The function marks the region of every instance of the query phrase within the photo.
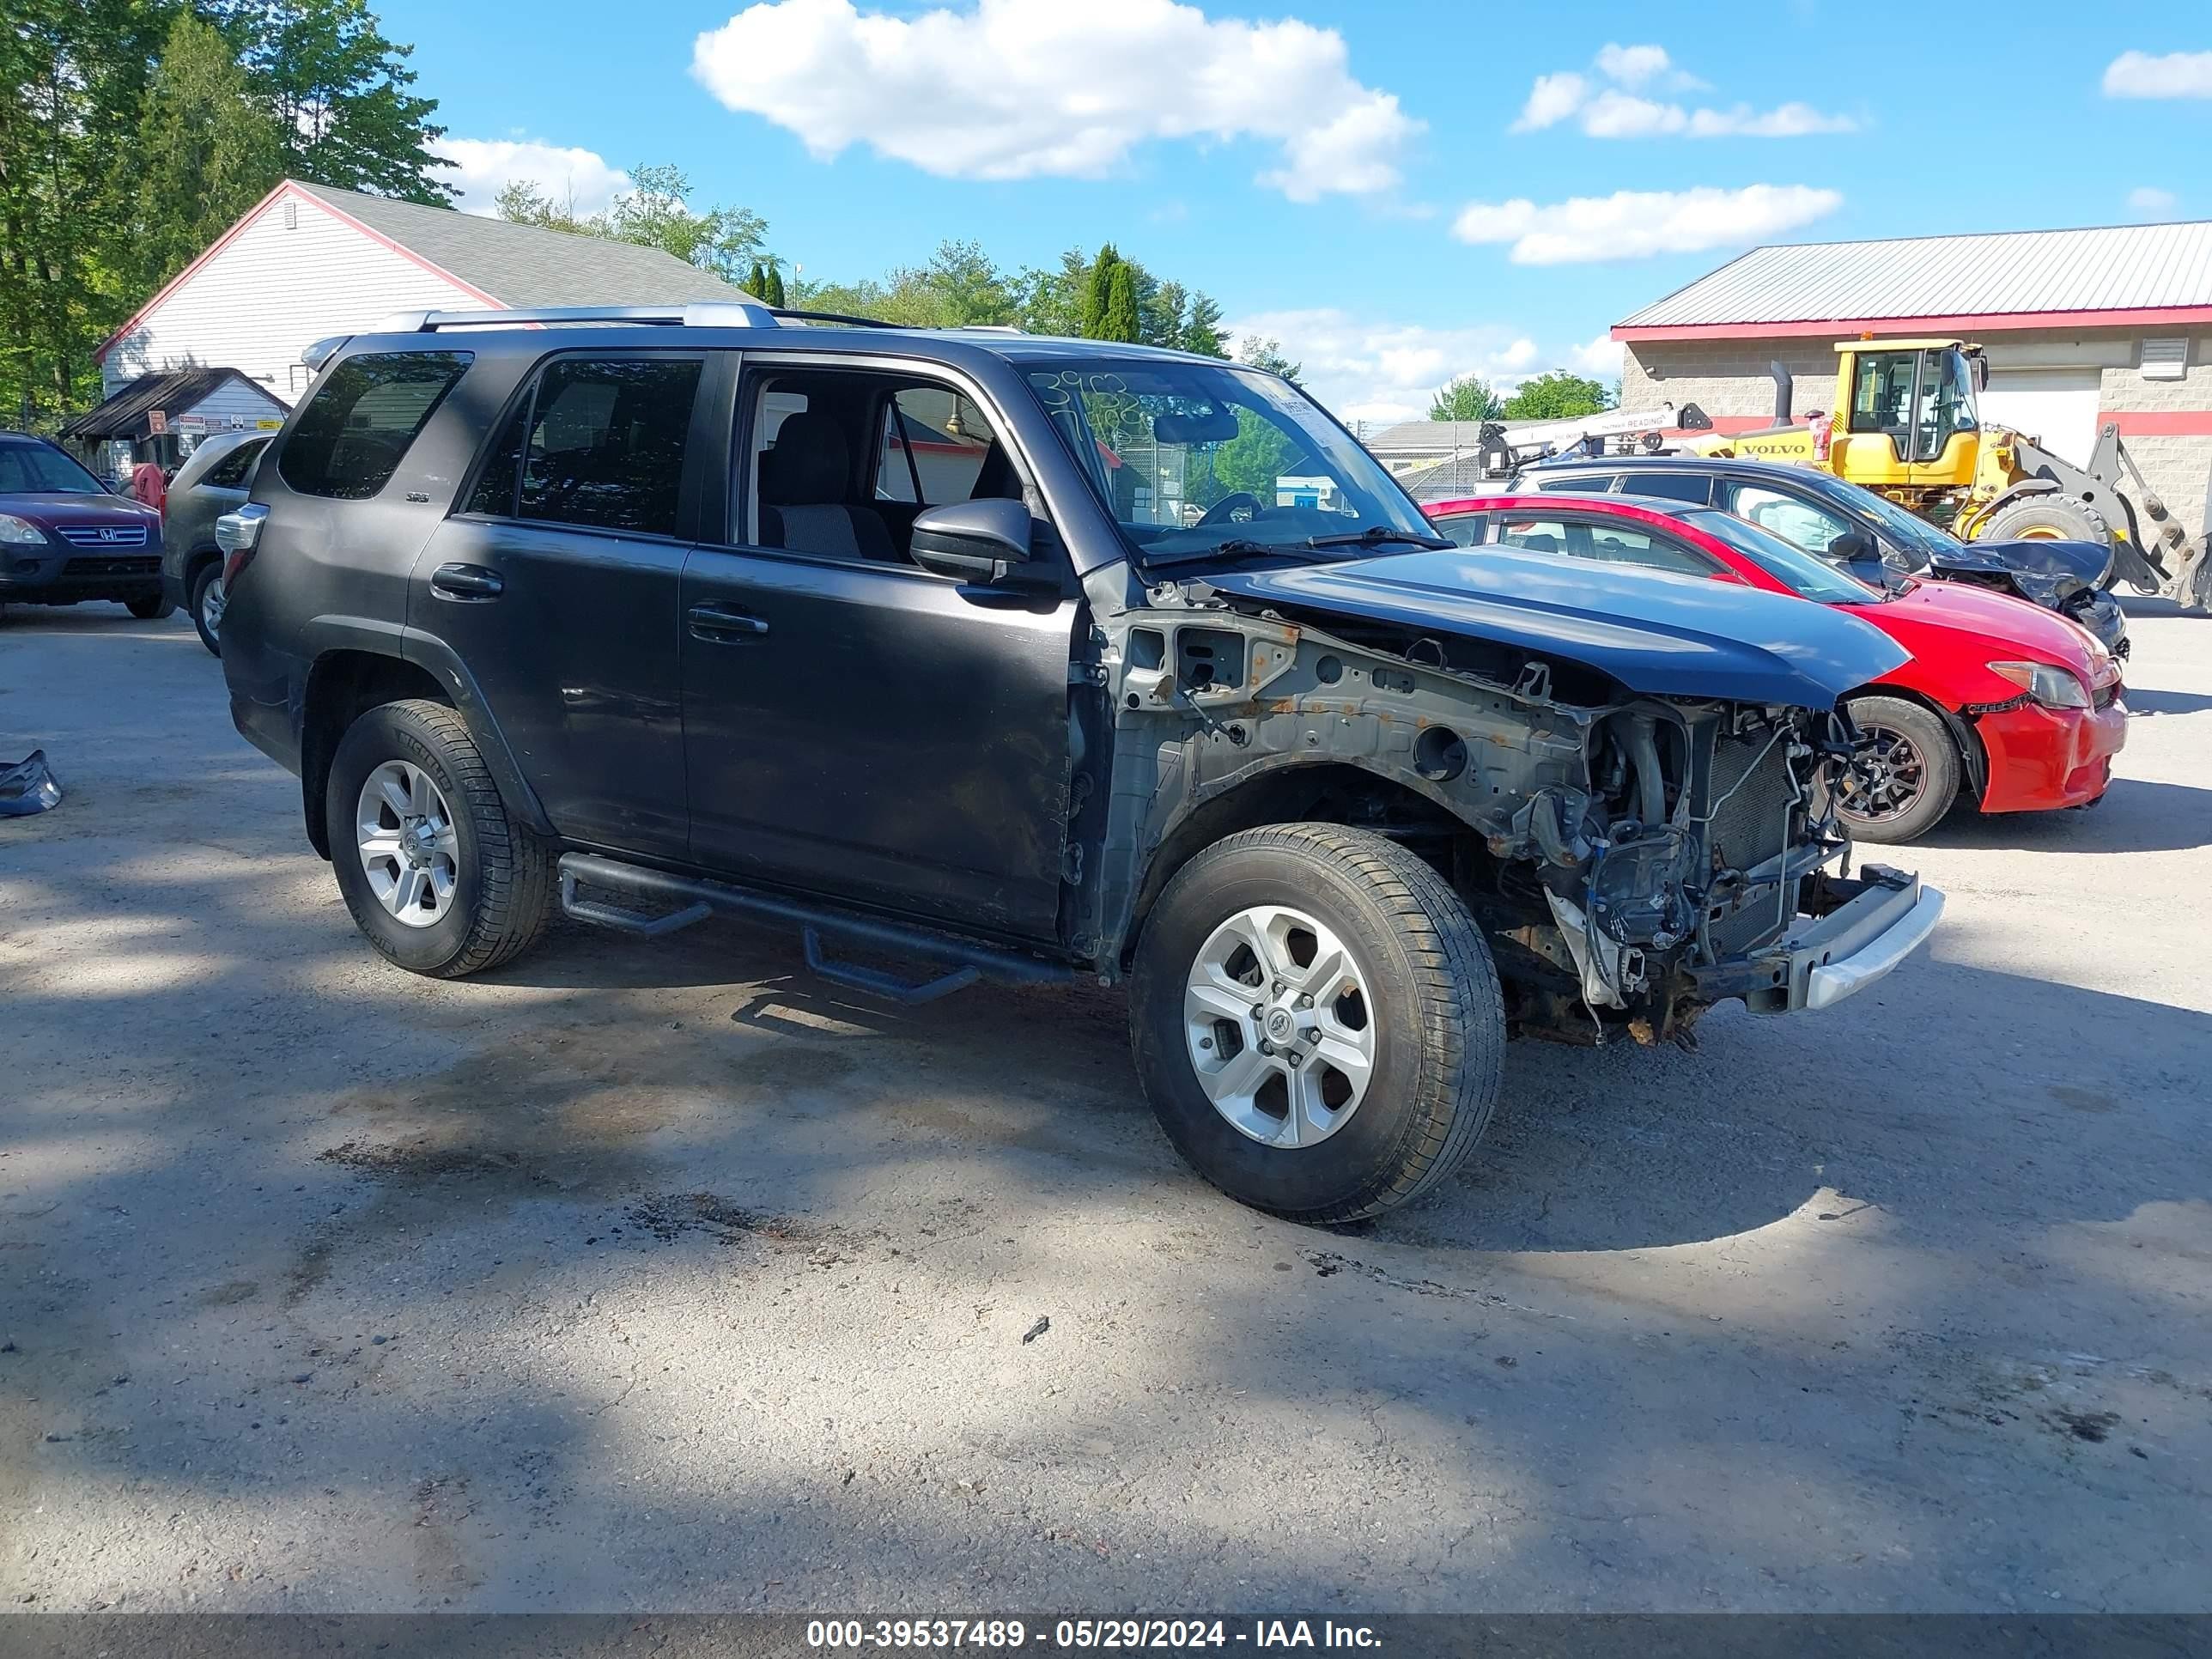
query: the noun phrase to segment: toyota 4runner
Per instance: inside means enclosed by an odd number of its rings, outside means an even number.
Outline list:
[[[1428,1190],[1465,1158],[1493,1110],[1506,1037],[1686,1042],[1701,1012],[1726,999],[1773,1014],[1829,1006],[1890,969],[1934,927],[1942,899],[1912,876],[1871,865],[1851,878],[1827,783],[1853,736],[1837,701],[1904,660],[1882,635],[1826,606],[1656,573],[1450,547],[1345,429],[1285,380],[1206,357],[993,331],[918,331],[732,304],[669,312],[419,313],[309,353],[317,377],[218,537],[226,550],[222,657],[239,729],[301,776],[307,832],[373,945],[413,972],[455,976],[499,966],[537,943],[554,911],[650,936],[724,912],[792,926],[820,974],[881,995],[920,1000],[982,980],[1127,981],[1135,1068],[1167,1134],[1203,1176],[1246,1203],[1312,1223],[1372,1216]]]

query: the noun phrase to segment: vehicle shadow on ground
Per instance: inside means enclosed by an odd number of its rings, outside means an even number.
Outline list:
[[[296,836],[293,787],[272,768],[219,845],[175,850],[179,803],[146,753],[191,771],[253,763],[159,708],[138,734],[84,747],[84,793],[46,817],[72,834],[9,845],[0,955],[14,1079],[0,1144],[0,1509],[43,1542],[9,1570],[52,1608],[53,1573],[94,1601],[283,1608],[928,1606],[1540,1606],[1992,1607],[2000,1595],[2183,1606],[2202,1595],[2203,1508],[2172,1402],[2203,1419],[2198,1279],[2212,1017],[1978,966],[1993,950],[1965,926],[1840,1009],[1792,1019],[1716,1012],[1695,1051],[1511,1046],[1492,1132],[1458,1177],[1422,1204],[1348,1234],[1285,1226],[1212,1194],[1166,1146],[1134,1084],[1119,994],[1082,985],[885,1006],[806,975],[796,941],[715,921],[658,945],[571,927],[506,974],[449,985],[379,967]]]
[[[2102,800],[2089,807],[2042,812],[1984,814],[1966,810],[1953,813],[1922,839],[1932,848],[2108,854],[2182,851],[2212,844],[2212,788],[2123,777],[2114,780]],[[1858,849],[1863,857],[1895,863],[1911,850],[1866,845]]]
[[[2126,691],[2124,701],[2132,716],[2159,716],[2197,714],[2212,708],[2212,695],[2130,686]]]

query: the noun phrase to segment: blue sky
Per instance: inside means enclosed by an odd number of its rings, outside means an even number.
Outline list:
[[[1615,373],[1605,331],[1623,315],[1755,244],[2212,216],[2212,5],[2164,0],[2018,0],[1988,29],[1941,5],[1801,0],[1516,9],[1467,3],[1125,0],[951,0],[941,5],[783,0],[739,8],[728,0],[538,0],[527,12],[465,0],[383,0],[386,33],[416,46],[414,62],[477,204],[506,176],[530,176],[593,209],[635,164],[674,161],[695,179],[695,202],[745,204],[768,218],[773,249],[813,276],[850,279],[922,258],[944,237],[975,238],[1009,268],[1109,239],[1158,270],[1215,295],[1234,324],[1280,337],[1315,387],[1347,418],[1419,413],[1433,385],[1470,370],[1505,382],[1552,366]]]

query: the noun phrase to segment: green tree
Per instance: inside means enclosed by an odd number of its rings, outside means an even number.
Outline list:
[[[388,40],[365,0],[211,0],[208,11],[232,43],[254,95],[276,123],[285,175],[329,185],[438,205],[449,204],[453,191],[436,176],[442,165],[433,151],[446,129],[432,123],[437,103],[411,92],[416,76],[406,64],[413,48]]]
[[[788,304],[786,288],[779,264],[771,258],[766,264],[763,297],[773,308],[785,309]]]
[[[1506,400],[1478,375],[1469,374],[1455,380],[1436,392],[1428,413],[1430,420],[1483,422],[1502,419]]]
[[[495,215],[505,220],[574,234],[592,234],[591,223],[575,214],[573,199],[556,204],[532,181],[516,179],[503,185],[494,198]]]
[[[1598,381],[1555,369],[1526,381],[1504,405],[1502,417],[1510,420],[1558,419],[1595,413],[1613,406],[1607,388]]]
[[[1081,314],[1081,331],[1084,337],[1095,338],[1106,337],[1103,333],[1110,305],[1115,270],[1121,262],[1117,251],[1112,243],[1104,244],[1087,272]]]
[[[615,197],[607,212],[579,217],[572,203],[555,204],[535,184],[517,180],[503,187],[495,198],[495,212],[508,221],[659,248],[765,299],[781,289],[779,278],[771,289],[772,257],[763,252],[767,222],[749,209],[724,207],[695,214],[688,205],[692,186],[682,170],[672,165],[639,166],[632,170],[633,188]]]
[[[760,216],[744,208],[720,207],[696,214],[688,204],[693,186],[680,167],[668,164],[635,167],[631,171],[633,188],[615,197],[607,213],[590,226],[595,233],[621,241],[659,248],[736,284],[739,272],[761,253],[768,226]]]
[[[98,381],[90,351],[139,300],[129,199],[115,158],[130,151],[171,15],[164,0],[9,0],[0,22],[0,422],[45,430],[97,398]]]
[[[1097,337],[1118,342],[1135,343],[1140,339],[1142,325],[1134,268],[1127,262],[1117,261],[1111,273],[1108,301]]]
[[[1284,356],[1279,338],[1248,336],[1240,342],[1235,360],[1244,365],[1277,374],[1294,384],[1300,383],[1302,365],[1291,362]]]
[[[1239,492],[1251,494],[1267,506],[1274,505],[1277,480],[1293,466],[1298,450],[1279,428],[1253,411],[1241,407],[1237,411],[1238,435],[1222,443],[1212,454],[1212,471],[1219,491],[1215,499]]]
[[[1057,268],[1026,268],[1009,281],[1018,325],[1030,333],[1059,337],[1080,337],[1084,331],[1092,262],[1079,247],[1063,252]]]
[[[1175,344],[1185,351],[1221,358],[1229,356],[1225,337],[1220,329],[1223,313],[1218,303],[1202,292],[1194,294]]]
[[[283,140],[272,120],[249,96],[247,83],[225,35],[189,10],[179,12],[164,44],[157,72],[145,96],[123,173],[128,234],[117,261],[141,290],[150,292],[185,267],[276,185],[282,175]]]

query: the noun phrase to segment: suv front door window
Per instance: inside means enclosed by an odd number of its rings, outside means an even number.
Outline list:
[[[482,455],[463,510],[442,526],[417,563],[410,605],[468,662],[555,827],[576,840],[681,857],[689,842],[683,775],[678,606],[685,549],[682,485],[705,356],[696,353],[558,354],[526,379]]]
[[[916,378],[908,364],[824,368],[759,362],[752,356],[736,407],[757,432],[778,410],[774,442],[757,451],[754,500],[734,502],[731,522],[757,526],[731,542],[696,550],[684,576],[683,696],[694,860],[792,888],[838,894],[1021,939],[1049,939],[1057,929],[1069,750],[1066,679],[1076,611],[1072,581],[1060,596],[969,586],[921,570],[904,556],[915,514],[947,501],[1025,493],[993,414],[966,388]],[[880,537],[883,556],[854,550]]]

